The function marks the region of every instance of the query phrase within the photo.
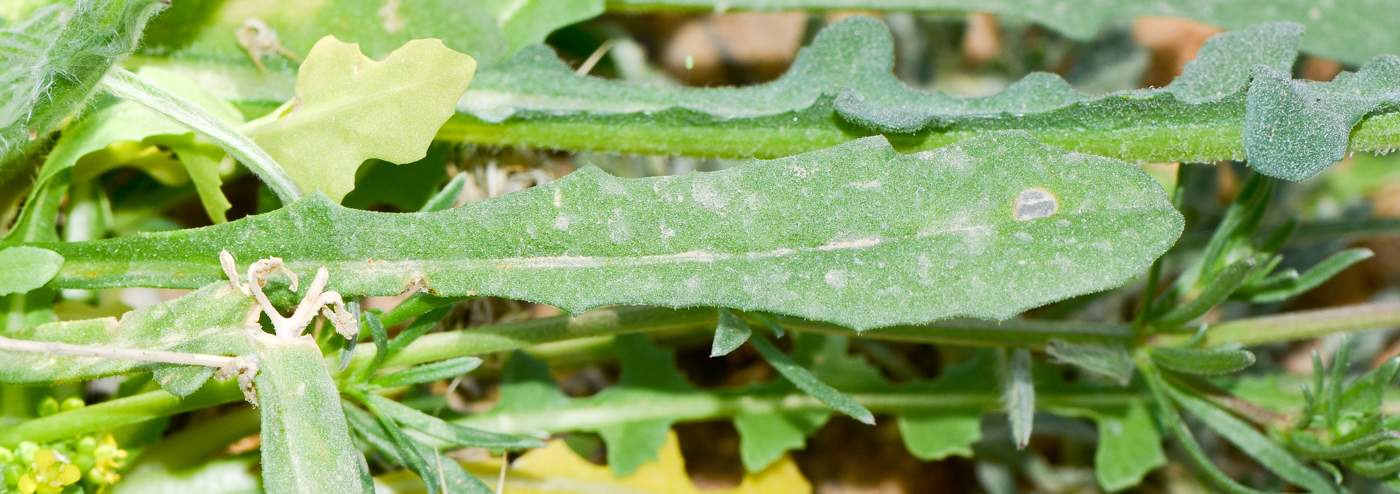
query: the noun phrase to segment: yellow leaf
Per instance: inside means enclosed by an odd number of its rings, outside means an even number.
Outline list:
[[[411,40],[379,63],[363,55],[358,44],[346,44],[328,35],[315,45],[300,68],[294,100],[268,115],[245,125],[245,132],[286,170],[303,192],[321,191],[337,203],[354,187],[355,172],[365,160],[374,158],[400,164],[421,160],[439,128],[455,113],[456,105],[474,75],[476,64],[472,57],[449,49],[438,39]]]

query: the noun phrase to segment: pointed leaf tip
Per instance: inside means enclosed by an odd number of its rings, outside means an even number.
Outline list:
[[[710,357],[715,357],[727,355],[749,340],[752,334],[752,330],[748,324],[728,310],[720,308],[717,327],[715,331]]]

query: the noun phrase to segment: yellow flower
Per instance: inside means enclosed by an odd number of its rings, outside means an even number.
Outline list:
[[[18,486],[21,494],[31,494],[40,493],[49,494],[61,492],[65,486],[76,483],[82,475],[76,466],[68,463],[56,463],[56,456],[54,451],[50,449],[40,449],[34,453],[34,460],[29,470],[19,479]]]
[[[128,455],[127,451],[119,449],[114,438],[111,434],[107,434],[100,443],[93,450],[94,465],[88,472],[90,479],[94,482],[100,484],[113,484],[119,480],[120,476],[116,471],[124,466]]]

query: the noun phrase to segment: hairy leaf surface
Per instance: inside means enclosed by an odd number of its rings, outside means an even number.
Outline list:
[[[190,286],[219,280],[218,251],[226,248],[239,260],[281,256],[298,273],[329,267],[332,288],[344,294],[392,295],[416,283],[440,295],[495,295],[547,303],[577,313],[602,305],[718,306],[778,312],[838,323],[859,329],[961,316],[1002,319],[1055,300],[1117,286],[1146,269],[1178,237],[1183,223],[1156,182],[1138,168],[1104,158],[1069,153],[1040,144],[1024,133],[1003,133],[912,156],[900,155],[881,138],[858,140],[833,149],[716,172],[647,179],[618,179],[590,166],[552,183],[489,201],[433,213],[387,214],[344,209],[317,195],[278,211],[208,228],[136,235],[105,241],[45,245],[69,259],[53,284],[57,287]]]
[[[218,282],[180,298],[124,314],[121,319],[109,318],[49,323],[11,333],[8,337],[24,340],[223,355],[244,355],[253,352],[244,330],[250,312],[257,302],[232,287],[228,282]],[[216,370],[210,368],[117,359],[0,351],[0,383],[45,384],[83,380],[146,370],[157,370],[157,383],[163,384],[184,384],[169,391],[184,395],[192,392]]]
[[[58,241],[55,224],[61,200],[72,182],[93,179],[109,169],[125,165],[138,166],[164,185],[175,185],[194,179],[207,213],[217,222],[222,222],[230,205],[219,189],[220,179],[215,168],[223,152],[211,143],[194,141],[194,134],[182,125],[155,111],[136,102],[122,101],[90,113],[66,129],[44,161],[21,216],[5,239],[12,241]],[[243,122],[242,115],[231,105],[190,82],[164,70],[147,67],[138,72],[141,76],[187,99],[227,122],[234,124]],[[183,166],[173,160],[168,152],[162,152],[157,146],[178,150]]]
[[[858,15],[825,28],[782,78],[767,84],[741,88],[675,88],[644,86],[579,75],[544,46],[527,47],[509,60],[481,71],[458,106],[458,113],[439,133],[439,138],[485,144],[694,156],[779,157],[830,147],[860,137],[884,132],[902,150],[926,150],[997,130],[1018,129],[1029,131],[1045,142],[1067,149],[1138,162],[1188,161],[1203,162],[1245,158],[1246,87],[1256,64],[1287,72],[1292,67],[1303,28],[1299,24],[1270,24],[1222,34],[1207,42],[1196,61],[1188,65],[1182,76],[1166,88],[1136,90],[1097,96],[1076,91],[1054,74],[1032,74],[1001,94],[971,99],[908,89],[892,75],[894,44],[886,27],[876,20]],[[240,88],[220,94],[250,107],[272,107],[291,97],[288,80],[229,70],[243,59],[191,57],[147,61],[194,73],[218,86]],[[1351,136],[1349,150],[1380,151],[1400,146],[1400,113],[1383,107],[1362,117]]]
[[[261,419],[261,447],[264,488],[271,494],[361,492],[361,452],[353,446],[338,390],[328,374],[321,351],[310,337],[291,339],[258,332],[253,339],[259,367],[256,383]]]
[[[1357,72],[1339,74],[1333,81],[1325,83],[1289,79],[1287,73],[1268,67],[1257,67],[1249,89],[1244,141],[1246,154],[1255,168],[1267,175],[1294,180],[1301,180],[1312,176],[1346,156],[1351,132],[1364,116],[1379,111],[1392,111],[1400,107],[1400,57],[1388,55],[1375,57]]]
[[[1303,29],[1299,24],[1277,23],[1221,34],[1208,41],[1180,77],[1164,88],[1131,90],[1099,96],[1078,92],[1056,74],[1034,73],[993,96],[967,98],[910,89],[891,75],[894,60],[893,41],[883,23],[859,16],[825,28],[782,78],[767,84],[742,88],[686,89],[640,86],[579,75],[543,47],[528,48],[506,63],[482,73],[459,105],[459,115],[443,133],[480,142],[659,153],[779,156],[835,144],[860,135],[885,132],[901,147],[924,150],[976,134],[1005,129],[1025,129],[1050,145],[1134,161],[1209,161],[1249,158],[1264,170],[1299,162],[1319,170],[1335,161],[1319,154],[1275,155],[1241,143],[1249,121],[1264,119],[1246,111],[1264,106],[1246,104],[1245,90],[1256,66],[1287,72],[1293,66]],[[1329,128],[1344,124],[1348,132],[1367,114],[1372,120],[1358,128],[1349,142],[1345,131],[1326,145],[1319,136],[1295,139],[1299,146],[1316,145],[1327,149],[1386,150],[1397,146],[1395,116],[1372,95],[1343,121],[1329,124]],[[1341,94],[1352,90],[1344,83],[1314,83]],[[1288,120],[1296,126],[1309,126],[1326,114]]]
[[[37,10],[27,19],[0,32],[0,106],[0,169],[8,168],[12,160],[29,149],[31,143],[55,130],[69,116],[78,112],[91,95],[107,70],[134,50],[148,19],[165,7],[160,0],[78,0],[70,6],[54,5]]]

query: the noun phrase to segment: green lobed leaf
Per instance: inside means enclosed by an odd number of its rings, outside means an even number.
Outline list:
[[[261,416],[261,451],[264,488],[271,494],[294,493],[338,493],[363,491],[360,472],[362,454],[353,446],[338,389],[328,373],[322,352],[309,336],[293,339],[276,337],[268,333],[256,332],[251,339],[257,356],[259,369],[255,382]]]
[[[6,266],[0,273],[0,295],[23,294],[43,286],[57,274],[64,262],[63,256],[50,250],[27,246],[13,246],[0,249],[0,266]]]
[[[980,419],[984,409],[976,404],[929,410],[910,410],[899,414],[898,423],[906,449],[916,457],[925,461],[940,460],[950,456],[973,457],[972,446],[982,438]],[[998,384],[994,359],[989,351],[977,352],[974,358],[962,364],[946,368],[940,378],[930,383],[914,383],[908,390],[934,396],[949,396],[982,393],[996,395]]]
[[[1100,411],[1096,420],[1100,440],[1094,456],[1095,472],[1099,485],[1109,492],[1116,492],[1140,484],[1147,473],[1166,464],[1166,459],[1157,425],[1145,404],[1137,403],[1130,406],[1110,411]]]
[[[927,149],[973,135],[1004,129],[1022,129],[1055,146],[1133,161],[1212,161],[1250,157],[1240,137],[1246,128],[1246,90],[1253,67],[1262,65],[1285,71],[1291,69],[1302,30],[1297,24],[1272,24],[1222,34],[1210,39],[1178,79],[1165,88],[1133,90],[1096,97],[1075,91],[1057,75],[1034,73],[997,95],[968,99],[910,89],[892,76],[893,50],[889,32],[877,20],[855,17],[825,28],[800,54],[787,74],[772,83],[747,88],[687,89],[644,87],[578,75],[544,48],[526,49],[509,62],[481,73],[458,107],[463,116],[450,123],[443,134],[483,143],[697,155],[782,156],[831,145],[872,132],[886,133],[902,147],[912,150]],[[1393,122],[1375,134],[1363,126],[1355,136],[1357,149],[1386,150],[1397,146]]]
[[[569,404],[570,398],[561,391],[545,363],[517,350],[512,355],[503,373],[500,388],[500,398],[492,409],[493,413],[530,411],[545,409],[554,409]]]
[[[222,355],[245,355],[253,352],[245,332],[249,313],[256,303],[253,298],[243,294],[226,281],[215,283],[177,299],[126,313],[120,320],[111,318],[55,322],[11,333],[7,337],[24,340]],[[157,382],[164,386],[180,384],[166,388],[173,394],[184,396],[192,392],[216,370],[211,368],[93,357],[64,356],[0,351],[0,383],[45,384],[83,380],[154,369],[158,371]],[[181,372],[171,373],[165,369],[185,369]]]
[[[753,332],[748,324],[728,310],[719,309],[718,322],[713,341],[710,356],[715,357],[726,355],[739,347],[749,340]]]
[[[1292,67],[1302,28],[1295,24],[1270,24],[1212,37],[1178,80],[1168,87],[1093,96],[1077,92],[1053,74],[1034,74],[1004,93],[982,98],[961,98],[910,90],[892,76],[893,42],[883,23],[859,15],[825,28],[779,81],[747,88],[691,89],[642,86],[580,75],[544,47],[528,47],[504,63],[482,70],[458,106],[458,114],[439,133],[439,139],[486,144],[653,154],[743,157],[781,157],[829,147],[888,128],[919,133],[888,133],[899,148],[912,151],[936,148],[976,135],[1008,129],[1027,130],[1053,146],[1137,162],[1191,161],[1208,162],[1247,157],[1243,143],[1246,106],[1245,88],[1256,63],[1287,71]],[[230,76],[231,65],[247,64],[245,54],[238,52],[146,61],[175,66],[240,88],[240,94],[224,94],[252,107],[271,107],[291,96],[287,81],[252,75]],[[1350,150],[1379,151],[1400,146],[1400,113],[1384,109],[1365,118],[1353,133]]]
[[[734,417],[733,424],[740,437],[740,458],[747,472],[759,472],[780,459],[786,451],[805,448],[807,437],[817,432],[826,422],[830,415],[828,410],[792,412],[743,413]]]
[[[1117,492],[1139,485],[1148,473],[1166,464],[1166,458],[1162,445],[1162,438],[1146,401],[1135,401],[1128,404],[1119,406],[1080,407],[1073,405],[1055,407],[1052,411],[1063,415],[1087,417],[1095,421],[1098,433],[1098,442],[1094,454],[1095,477],[1105,492]]]
[[[1261,23],[1285,21],[1303,23],[1313,35],[1303,46],[1306,51],[1353,64],[1360,64],[1375,55],[1400,52],[1400,35],[1393,33],[1386,21],[1379,19],[1374,12],[1400,10],[1400,3],[1390,0],[1366,3],[1358,2],[1316,2],[1305,0],[1258,2],[1222,0],[1175,0],[1148,2],[1125,0],[1094,0],[1050,4],[1029,0],[611,0],[610,8],[623,11],[673,10],[687,8],[701,10],[864,10],[943,13],[952,12],[983,12],[1031,21],[1077,40],[1091,40],[1112,21],[1144,16],[1187,18],[1231,30],[1241,29]]]
[[[0,170],[8,169],[15,158],[31,150],[32,144],[58,128],[64,120],[81,110],[107,70],[135,49],[143,27],[150,18],[164,8],[165,4],[158,0],[77,0],[70,5],[52,5],[35,11],[27,19],[0,31],[0,92]]]
[[[1001,319],[1055,300],[1117,286],[1145,270],[1178,237],[1183,222],[1155,181],[1139,169],[1103,158],[1068,153],[1043,145],[1024,133],[1005,133],[971,139],[930,153],[903,156],[878,137],[792,158],[747,164],[717,172],[644,179],[617,179],[590,166],[554,182],[498,198],[436,213],[389,214],[347,210],[317,195],[277,211],[207,228],[135,235],[97,242],[44,244],[69,259],[52,284],[63,289],[126,286],[186,286],[222,278],[216,255],[223,247],[242,260],[279,256],[296,272],[328,267],[332,288],[343,294],[392,295],[417,284],[440,296],[493,295],[547,303],[576,314],[601,305],[719,306],[786,313],[862,329],[962,315]]]
[[[806,436],[819,429],[831,412],[827,405],[797,391],[783,379],[750,389],[697,392],[682,391],[683,381],[660,385],[677,391],[640,393],[622,391],[605,400],[600,396],[570,400],[557,388],[543,363],[519,352],[508,362],[498,405],[490,411],[453,420],[461,424],[496,432],[540,434],[549,432],[596,431],[608,428],[624,430],[623,423],[652,426],[661,421],[698,421],[732,417],[741,436],[740,456],[749,472],[760,471],[786,451],[803,447]],[[849,338],[795,332],[793,358],[826,382],[878,411],[897,415],[907,448],[923,459],[941,458],[949,454],[971,455],[971,445],[980,439],[979,418],[983,411],[999,409],[995,359],[989,351],[979,351],[971,361],[945,369],[938,379],[893,387],[859,355],[848,354]],[[1104,417],[1118,417],[1122,408],[1142,402],[1142,390],[1117,387],[1070,385],[1048,372],[1041,372],[1037,399],[1050,411],[1075,416],[1102,412]],[[673,368],[664,370],[662,361],[645,366],[652,372],[666,375],[660,381],[678,381]],[[1125,432],[1123,442],[1143,437],[1138,432]],[[617,438],[647,437],[644,433]]]
[[[320,191],[338,203],[354,186],[354,172],[365,160],[373,158],[396,163],[408,163],[423,159],[438,129],[453,113],[453,107],[470,81],[477,65],[474,59],[446,47],[440,40],[413,40],[378,63],[362,55],[358,46],[327,37],[315,45],[300,68],[295,99],[287,106],[255,122],[249,136],[283,166],[304,192]]]
[[[1272,67],[1255,67],[1255,76],[1249,86],[1244,134],[1245,152],[1254,168],[1267,175],[1294,180],[1309,178],[1348,155],[1350,134],[1364,116],[1380,110],[1393,110],[1400,106],[1400,56],[1379,56],[1365,64],[1358,72],[1340,74],[1330,82],[1323,83],[1290,79],[1288,73]]]
[[[1170,87],[1093,96],[1077,92],[1055,74],[1035,73],[993,97],[965,98],[910,89],[893,77],[893,41],[885,25],[872,18],[857,16],[827,27],[801,52],[786,75],[771,83],[745,88],[687,89],[640,86],[579,75],[543,47],[528,48],[507,62],[479,74],[457,109],[471,119],[452,122],[444,132],[455,136],[454,125],[463,125],[464,136],[475,141],[578,148],[594,142],[593,147],[639,152],[644,150],[612,146],[646,146],[651,152],[697,154],[780,156],[832,145],[871,132],[895,132],[901,146],[922,150],[994,130],[1023,129],[1056,146],[1137,161],[1205,161],[1243,155],[1237,136],[1230,142],[1220,141],[1221,134],[1238,134],[1243,118],[1245,86],[1254,63],[1286,69],[1292,65],[1301,28],[1293,24],[1275,24],[1216,36],[1202,48],[1202,55]],[[603,135],[590,135],[592,123],[606,124],[630,143],[603,143]],[[838,125],[842,119],[869,129],[852,133]],[[1171,137],[1158,135],[1164,126],[1176,131]]]
[[[818,398],[823,407],[813,410],[744,412],[734,416],[734,425],[740,436],[740,457],[748,472],[761,472],[789,450],[804,448],[807,437],[819,430],[831,416],[832,407]],[[863,358],[848,354],[850,341],[848,337],[796,332],[793,337],[794,347],[791,359],[792,363],[808,371],[818,383],[850,392],[888,391],[892,389],[878,370],[869,365]],[[784,378],[753,389],[758,396],[786,397],[796,392],[808,393]],[[765,320],[771,329],[780,329],[775,321]],[[847,407],[859,414],[860,404],[852,405]]]
[[[675,367],[671,352],[661,350],[652,345],[643,335],[631,334],[614,337],[621,357],[622,372],[617,384],[597,394],[596,402],[600,404],[617,403],[645,403],[651,400],[696,392]],[[607,446],[606,451],[609,467],[616,476],[631,474],[644,463],[654,460],[675,419],[667,417],[654,419],[612,423],[596,429]]]

